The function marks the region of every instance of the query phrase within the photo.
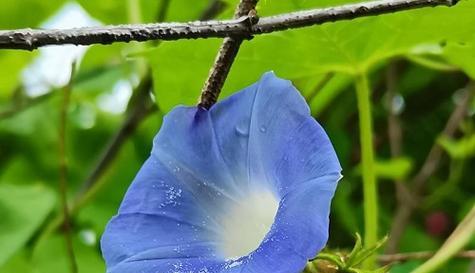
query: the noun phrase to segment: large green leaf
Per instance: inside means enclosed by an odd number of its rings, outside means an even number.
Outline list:
[[[460,40],[462,41],[452,41],[448,42],[444,49],[444,54],[449,62],[459,67],[473,79],[475,79],[475,31],[473,31],[474,34],[466,41]]]
[[[356,74],[373,68],[385,60],[395,56],[428,52],[437,44],[449,41],[464,41],[475,29],[475,0],[466,0],[451,8],[441,7],[409,11],[398,13],[329,24],[302,29],[274,33],[266,35],[259,35],[252,40],[244,43],[224,87],[223,97],[239,89],[256,80],[263,71],[274,70],[280,76],[292,79],[316,77],[330,71],[343,72],[347,74]],[[177,104],[194,104],[216,54],[220,40],[206,40],[167,42],[148,54],[149,60],[153,64],[158,104],[166,111]],[[287,5],[280,3],[280,10],[295,10],[295,2],[284,1]],[[329,4],[331,1],[322,1],[321,5]]]
[[[242,49],[241,56],[249,57],[248,62],[266,62],[277,66],[285,64],[285,73],[293,77],[318,74],[327,71],[338,71],[352,74],[370,68],[384,60],[397,55],[431,50],[432,44],[452,40],[463,40],[475,30],[475,19],[473,15],[475,11],[475,1],[463,1],[457,6],[452,8],[442,7],[416,10],[328,24],[302,29],[276,33],[257,37]]]
[[[3,183],[0,187],[0,243],[0,265],[4,263],[8,258],[24,245],[43,222],[53,208],[55,200],[55,196],[53,192],[41,185],[23,186],[16,186]]]

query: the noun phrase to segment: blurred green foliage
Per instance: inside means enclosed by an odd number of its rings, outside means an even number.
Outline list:
[[[439,136],[470,80],[475,78],[475,0],[462,0],[456,7],[428,8],[257,36],[244,43],[226,82],[221,99],[257,80],[264,71],[274,70],[279,77],[291,79],[307,99],[313,113],[329,134],[343,166],[345,178],[341,181],[334,200],[329,248],[352,248],[354,232],[364,233],[363,222],[360,158],[354,76],[365,74],[371,78],[377,176],[379,181],[380,237],[389,232],[397,205],[395,183],[409,183],[411,178],[420,168],[433,144],[439,142],[445,151],[439,168],[430,178],[423,196],[426,201],[415,213],[400,241],[400,252],[436,250],[475,202],[474,118],[475,102],[469,108],[470,115],[464,119],[454,137],[447,139]],[[220,39],[175,41],[159,43],[98,45],[90,47],[80,63],[73,85],[66,136],[69,174],[69,200],[73,203],[84,182],[95,167],[107,145],[130,114],[137,94],[133,94],[126,111],[122,113],[106,111],[99,101],[112,93],[118,82],[125,81],[135,87],[145,74],[144,63],[149,64],[153,79],[154,98],[159,109],[140,123],[136,131],[128,138],[97,183],[97,187],[73,214],[73,241],[80,272],[89,273],[104,272],[98,240],[109,218],[115,213],[127,187],[150,150],[153,136],[159,129],[163,115],[178,104],[194,105],[220,45]],[[0,51],[0,273],[38,273],[67,272],[66,250],[60,230],[45,235],[45,230],[60,212],[58,193],[59,170],[58,131],[61,88],[51,87],[50,93],[33,98],[24,91],[21,72],[42,52]],[[154,22],[163,0],[112,0],[100,1],[78,0],[79,4],[94,18],[105,24],[117,24],[137,21]],[[0,9],[0,29],[38,27],[69,1],[63,0],[20,0],[2,2]],[[262,16],[345,3],[345,0],[260,0],[257,13]],[[167,11],[167,21],[185,21],[198,19],[208,4],[209,0],[172,0]],[[391,157],[388,133],[388,111],[393,111],[400,121],[402,131],[401,156]],[[432,212],[441,212],[449,219],[440,234],[433,234],[427,220]],[[454,259],[439,272],[469,272],[470,261]],[[388,103],[388,70],[395,67],[391,76],[396,78],[394,89],[398,100]],[[391,272],[409,272],[422,262],[418,260],[395,265]],[[230,18],[237,0],[225,0],[229,4],[218,17]],[[330,75],[328,82],[322,87],[319,83]],[[475,239],[467,246],[475,249]]]

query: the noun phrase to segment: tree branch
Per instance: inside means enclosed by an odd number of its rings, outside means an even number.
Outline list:
[[[202,91],[199,103],[199,106],[209,109],[217,100],[235,58],[243,41],[243,37],[226,37],[224,40],[216,57],[215,62],[211,69]],[[234,17],[238,18],[246,15],[254,9],[258,1],[259,0],[241,0],[235,12]],[[249,20],[250,26],[258,21]]]
[[[249,26],[251,17],[244,13],[240,13],[240,18],[231,20],[179,23],[161,23],[79,28],[74,29],[58,30],[25,29],[0,31],[0,49],[16,49],[33,50],[46,45],[56,45],[73,44],[77,45],[108,44],[116,42],[122,42],[156,40],[170,40],[220,37],[249,37],[254,35],[321,24],[341,20],[347,20],[362,17],[371,16],[411,9],[443,5],[450,6],[456,4],[457,0],[380,0],[364,3],[351,4],[335,7],[302,11],[261,18],[257,24]]]

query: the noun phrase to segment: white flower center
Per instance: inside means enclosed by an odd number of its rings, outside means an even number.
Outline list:
[[[238,258],[247,255],[258,247],[270,229],[274,221],[279,205],[278,201],[270,191],[255,191],[238,202],[231,205],[229,211],[223,218],[221,222],[222,230],[220,241],[223,242],[219,248],[226,258],[231,259]]]

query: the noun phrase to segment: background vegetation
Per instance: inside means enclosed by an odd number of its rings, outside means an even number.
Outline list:
[[[436,251],[475,203],[475,105],[473,101],[475,72],[475,0],[464,0],[454,7],[429,8],[263,35],[244,43],[224,87],[221,99],[256,81],[264,71],[274,70],[279,77],[291,79],[311,105],[312,113],[328,132],[343,166],[345,177],[340,183],[333,203],[329,247],[335,249],[352,248],[355,232],[364,233],[363,189],[358,114],[371,109],[373,124],[373,142],[378,190],[378,238],[390,233],[398,210],[409,207],[413,212],[407,223],[402,223],[390,234],[402,232],[389,241],[386,252]],[[177,104],[195,104],[220,44],[220,39],[208,39],[157,43],[98,45],[78,50],[74,47],[42,49],[34,52],[0,50],[0,273],[68,273],[67,253],[61,230],[60,165],[67,165],[68,198],[71,208],[71,225],[73,244],[80,272],[88,273],[105,272],[97,242],[106,223],[116,211],[126,189],[144,160],[148,157],[153,137],[159,129],[163,115]],[[14,29],[28,27],[75,26],[80,17],[59,18],[71,9],[82,9],[89,14],[88,24],[116,24],[132,22],[154,22],[163,17],[168,21],[185,21],[199,19],[209,4],[209,0],[176,0],[170,1],[160,0],[78,0],[74,2],[62,0],[19,0],[2,2],[0,9],[0,29]],[[260,16],[344,3],[348,0],[261,0],[257,8]],[[440,272],[475,272],[473,259],[455,259],[440,268]],[[392,272],[409,272],[420,264],[422,260],[411,260],[394,266]],[[237,1],[227,0],[219,18],[230,18]],[[357,94],[364,96],[365,91],[370,95],[371,106],[357,102]],[[72,63],[69,59],[76,59],[73,77],[69,79]],[[153,103],[148,94],[149,84],[153,84]],[[66,157],[60,153],[62,142],[66,148]],[[475,237],[465,248],[475,248]],[[65,57],[75,49],[76,58]],[[64,101],[64,94],[70,94],[69,104]],[[61,115],[61,108],[67,108],[66,115]],[[423,185],[418,189],[414,188],[414,183]],[[66,132],[60,132],[65,123]]]

